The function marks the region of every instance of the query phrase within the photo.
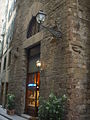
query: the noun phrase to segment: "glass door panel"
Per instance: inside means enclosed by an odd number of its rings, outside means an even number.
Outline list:
[[[27,89],[27,95],[26,100],[27,98],[26,102],[27,100],[27,113],[33,116],[36,115],[38,109],[39,103],[39,92],[40,78],[40,73],[39,72],[37,73],[29,74],[28,76]]]

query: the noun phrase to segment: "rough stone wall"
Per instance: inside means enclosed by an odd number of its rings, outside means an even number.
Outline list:
[[[90,2],[86,0],[87,1],[81,0],[70,0],[70,3],[68,7],[69,12],[68,21],[70,26],[69,37],[69,44],[70,50],[72,57],[72,62],[70,64],[70,68],[68,70],[69,76],[69,80],[68,78],[67,84],[69,88],[68,90],[69,98],[68,102],[69,108],[68,115],[68,119],[77,120],[89,120],[90,118],[89,111],[90,113],[89,108],[90,106],[87,107],[87,97],[88,96],[89,98],[89,94],[87,95],[87,93],[89,90],[87,84],[90,84],[88,83],[87,82],[87,74],[89,74],[88,71],[89,67],[87,70],[87,55],[88,57],[88,62],[89,60],[89,50],[87,46],[87,41],[89,45],[89,38],[88,34],[90,29],[88,25],[88,23],[90,16],[89,12],[90,10],[88,7],[90,7],[89,5]],[[88,55],[86,51],[86,49],[88,51]],[[88,97],[88,101],[90,100]],[[88,102],[89,105],[90,103],[90,102]],[[90,78],[89,76],[88,79]]]
[[[90,11],[89,6],[87,10],[87,7],[88,1],[83,1],[85,0],[80,1],[74,0],[36,0],[39,1],[44,5],[43,8],[47,15],[47,19],[46,20],[45,25],[51,27],[51,26],[55,27],[55,20],[57,24],[59,29],[61,29],[63,36],[62,34],[62,39],[55,40],[52,36],[48,31],[44,30],[43,31],[43,38],[41,41],[41,59],[43,62],[45,66],[44,70],[41,72],[40,85],[40,96],[47,98],[51,91],[52,92],[53,92],[58,96],[65,94],[68,96],[68,110],[67,119],[70,120],[85,120],[89,120],[90,118],[89,114],[90,110],[89,108],[90,106],[90,83],[89,85],[90,72],[89,68],[90,64],[90,53],[89,46],[90,48],[89,36],[90,26],[87,21],[88,21],[90,17],[89,15]],[[12,48],[13,46],[12,53],[11,75],[11,79],[9,83],[9,92],[15,93],[16,97],[16,107],[17,113],[22,113],[24,112],[25,104],[25,92],[26,86],[27,64],[26,55],[25,51],[23,47],[23,44],[26,39],[26,37],[27,27],[30,19],[29,17],[30,13],[29,12],[31,6],[33,2],[37,2],[36,1],[30,0],[19,0],[18,3],[18,7],[15,25],[14,38],[12,42]],[[87,19],[82,17],[86,17],[87,14],[88,18]],[[87,85],[87,81],[88,79],[88,83]]]
[[[48,0],[50,1],[45,1],[45,8],[44,8],[47,15],[47,17],[45,25],[50,27],[55,26],[55,20],[58,26],[59,30],[61,29],[63,34],[63,39],[59,39],[57,40],[54,38],[52,38],[52,35],[48,32],[45,30],[44,31],[44,38],[41,42],[41,59],[44,63],[45,64],[45,68],[43,72],[42,70],[41,76],[40,95],[45,97],[47,98],[51,91],[52,92],[53,92],[58,96],[62,94],[66,93],[66,76],[67,72],[66,54],[70,55],[69,54],[67,48],[68,50],[68,44],[66,36],[67,28],[68,30],[66,22],[67,16],[67,4],[69,3],[64,0],[62,1],[58,0],[56,1],[52,0]]]
[[[13,49],[12,50],[12,58],[10,78],[9,85],[9,93],[14,93],[16,97],[16,113],[18,113],[19,114],[24,112],[25,106],[25,102],[26,84],[27,68],[27,64],[26,53],[24,49],[23,48],[23,42],[26,38],[27,26],[29,22],[27,22],[29,15],[28,17],[28,12],[31,5],[32,5],[32,0],[31,2],[28,0],[24,0],[26,1],[19,0],[17,3],[17,13],[15,23],[14,37],[11,45]]]
[[[90,105],[90,99],[89,97],[90,93],[89,86],[90,88],[89,81],[89,58],[89,51],[90,53],[89,46],[89,35],[88,35],[90,27],[88,23],[89,21],[90,16],[89,11],[89,1],[80,1],[76,0],[62,1],[61,2],[57,0],[58,1],[44,1],[45,6],[45,10],[48,15],[48,20],[46,21],[46,25],[50,26],[51,25],[52,26],[54,21],[58,22],[58,27],[62,29],[63,36],[62,40],[59,40],[53,43],[50,42],[52,38],[51,38],[50,34],[46,31],[44,31],[44,38],[41,42],[41,60],[44,61],[45,67],[44,71],[41,74],[40,96],[48,97],[49,93],[53,91],[57,96],[58,96],[64,93],[69,96],[68,97],[68,112],[67,119],[71,120],[83,120],[90,119],[89,113]],[[88,57],[88,64],[87,61],[87,55]],[[87,44],[88,42],[88,46],[87,48]],[[87,77],[88,78],[88,82],[87,80]],[[88,52],[85,51],[87,50]],[[87,76],[88,73],[88,77]]]
[[[86,3],[87,7],[87,11],[86,18],[86,22],[87,32],[86,30],[87,35],[86,48],[86,52],[87,58],[86,56],[87,62],[87,71],[88,69],[87,74],[87,88],[86,101],[87,99],[86,104],[87,102],[86,107],[86,119],[89,120],[90,118],[90,1],[88,0],[87,1],[87,5]]]
[[[23,46],[24,46],[24,42],[28,39],[26,37],[28,25],[30,21],[30,20],[32,17],[32,15],[35,15],[34,10],[35,9],[30,9],[30,8],[32,5],[34,1],[32,0],[24,0],[26,1],[19,0],[16,5],[17,7],[17,12],[15,21],[15,25],[14,36],[11,44],[12,48],[11,55],[12,53],[11,68],[10,74],[9,89],[9,93],[14,93],[16,98],[16,113],[20,114],[23,113],[24,113],[25,105],[26,88],[27,71],[27,56],[26,51]],[[38,5],[39,6],[34,6],[34,7],[37,11],[37,8],[40,6]],[[36,0],[35,1],[36,3]]]

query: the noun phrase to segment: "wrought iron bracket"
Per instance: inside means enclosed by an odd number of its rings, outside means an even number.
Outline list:
[[[58,39],[58,38],[62,38],[62,34],[61,31],[57,30],[54,30],[54,28],[50,28],[45,26],[41,24],[40,25],[41,27],[46,29],[48,31],[55,37]]]

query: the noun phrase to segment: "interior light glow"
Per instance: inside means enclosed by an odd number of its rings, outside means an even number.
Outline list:
[[[36,87],[36,84],[28,84],[28,87]]]

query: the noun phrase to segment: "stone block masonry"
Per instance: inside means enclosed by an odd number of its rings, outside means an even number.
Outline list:
[[[52,36],[48,31],[44,30],[42,31],[43,33],[43,39],[38,40],[41,44],[41,59],[44,63],[45,64],[45,68],[43,72],[41,72],[40,79],[40,96],[45,98],[47,99],[50,92],[53,92],[58,96],[65,94],[68,96],[68,106],[67,111],[66,120],[90,120],[90,81],[89,83],[90,75],[90,39],[89,41],[90,34],[89,36],[90,30],[90,8],[89,4],[90,4],[89,0],[39,0],[35,1],[31,0],[19,0],[17,4],[18,7],[15,25],[14,37],[11,45],[12,47],[12,54],[11,73],[11,77],[9,83],[9,92],[11,92],[15,94],[16,98],[16,112],[19,114],[24,113],[25,105],[26,84],[27,72],[27,55],[25,49],[23,48],[26,44],[24,45],[25,41],[29,41],[26,37],[27,29],[29,22],[33,14],[35,15],[38,11],[39,9],[43,9],[46,13],[47,14],[47,18],[44,24],[47,26],[52,27],[50,26],[55,26],[55,20],[58,26],[58,29],[61,29],[62,33],[63,34],[62,39],[52,41]],[[32,45],[33,45],[33,41],[37,41],[35,37],[31,37],[32,42],[27,42]],[[18,54],[18,56],[15,56],[15,50]],[[37,8],[34,6],[38,6]]]

